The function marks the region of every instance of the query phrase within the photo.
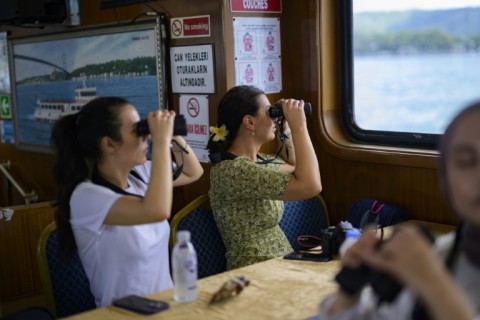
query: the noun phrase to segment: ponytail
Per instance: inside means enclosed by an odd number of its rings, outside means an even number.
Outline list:
[[[64,116],[55,123],[52,129],[51,140],[51,144],[57,155],[53,170],[54,177],[57,183],[58,191],[58,197],[55,205],[57,206],[56,217],[56,222],[59,233],[60,252],[62,256],[69,257],[76,249],[76,245],[70,223],[70,198],[76,186],[88,177],[88,167],[77,138],[76,121],[77,123],[78,114]]]

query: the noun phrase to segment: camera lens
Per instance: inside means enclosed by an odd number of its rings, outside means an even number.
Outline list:
[[[185,115],[176,115],[174,119],[174,124],[173,135],[176,136],[178,135],[185,136],[187,135],[187,127],[186,120],[184,116]],[[150,130],[148,126],[148,122],[147,119],[143,119],[137,123],[136,131],[138,136],[145,136],[150,134]]]
[[[276,102],[269,110],[269,115],[271,118],[275,118],[282,117],[284,116],[283,112],[282,105],[280,102]],[[306,117],[310,117],[312,113],[312,107],[310,103],[309,102],[305,102],[304,105],[304,112],[306,116]]]

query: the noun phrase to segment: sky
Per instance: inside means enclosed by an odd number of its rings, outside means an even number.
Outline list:
[[[127,59],[140,56],[156,56],[156,47],[155,34],[153,30],[144,30],[121,32],[103,35],[95,35],[83,37],[36,42],[14,45],[14,54],[23,55],[41,59],[65,68],[69,71],[82,67],[88,64],[93,64],[102,63],[117,59]],[[16,81],[36,75],[43,75],[51,73],[54,69],[53,67],[43,64],[22,59],[15,59],[15,77]]]
[[[398,10],[421,9],[448,9],[452,8],[475,7],[480,7],[480,0],[395,0],[397,1],[389,0],[352,0],[354,12],[371,11],[394,11]]]

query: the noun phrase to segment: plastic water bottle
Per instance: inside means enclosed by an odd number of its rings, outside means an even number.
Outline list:
[[[345,234],[345,239],[341,245],[339,249],[339,255],[342,256],[359,238],[361,234],[359,229],[354,228],[352,229],[348,229]]]
[[[173,249],[172,256],[173,281],[174,283],[174,299],[178,302],[190,302],[196,300],[197,296],[197,257],[196,252],[190,240],[191,236],[190,231],[178,231],[177,236],[177,241]]]

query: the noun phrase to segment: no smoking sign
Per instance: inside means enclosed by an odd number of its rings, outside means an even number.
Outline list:
[[[183,33],[183,30],[182,21],[178,19],[174,19],[176,20],[173,20],[171,27],[172,36],[179,37],[181,37]]]
[[[196,16],[188,17],[172,18],[170,23],[171,37],[173,39],[181,38],[200,37],[205,37],[210,36],[210,15],[205,15],[203,16]]]
[[[200,111],[200,106],[199,101],[195,98],[190,98],[187,103],[187,111],[189,115],[193,118],[195,118],[199,115]]]
[[[181,114],[184,114],[187,122],[187,129],[188,135],[184,138],[192,148],[198,159],[202,162],[208,163],[209,161],[207,146],[210,134],[209,129],[209,112],[208,95],[180,95],[179,100],[179,110]]]

